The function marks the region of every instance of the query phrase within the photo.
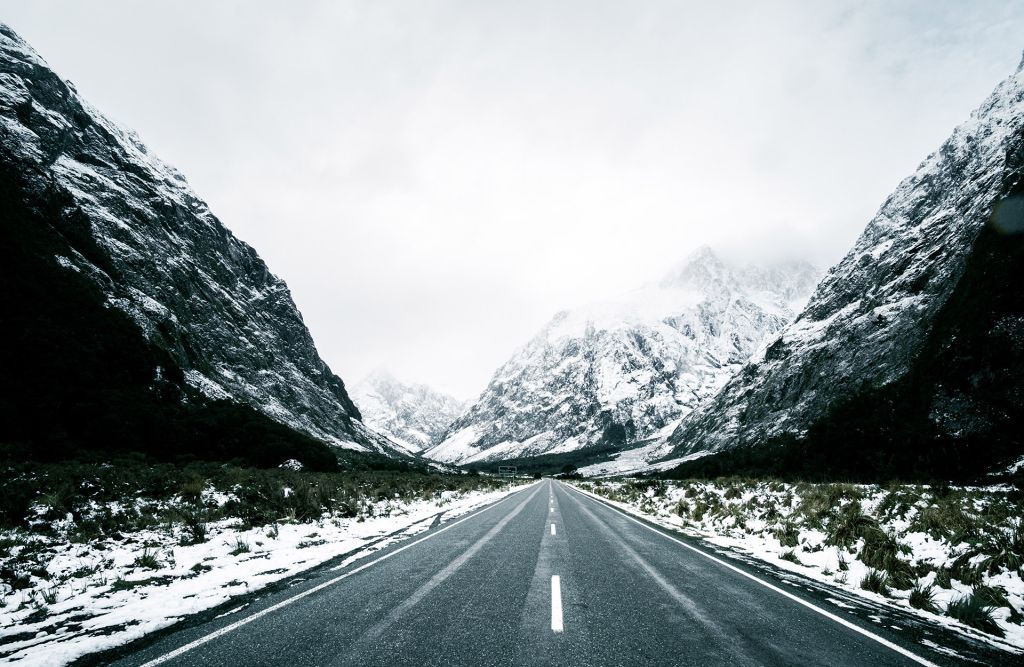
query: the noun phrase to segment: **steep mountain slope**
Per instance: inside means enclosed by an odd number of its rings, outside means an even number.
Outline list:
[[[732,454],[702,458],[685,469],[773,470],[798,469],[867,477],[880,475],[945,476],[968,474],[1021,453],[1021,415],[1024,381],[1024,305],[1019,284],[1024,226],[1024,60],[1014,75],[1004,80],[963,125],[888,198],[848,255],[825,276],[800,317],[759,357],[753,360],[713,399],[689,416],[671,437],[675,455],[729,449]]]
[[[444,434],[449,425],[459,417],[466,406],[461,401],[421,384],[405,384],[396,379],[388,371],[378,370],[355,385],[352,394],[366,425],[412,452],[417,452],[436,444]]]
[[[132,385],[166,393],[166,404],[212,405],[220,400],[251,406],[279,424],[325,442],[351,449],[393,452],[393,444],[366,429],[341,380],[322,361],[284,283],[272,274],[253,249],[234,237],[191,190],[180,173],[156,159],[134,135],[119,128],[82,100],[71,84],[61,80],[31,48],[6,26],[0,26],[0,154],[7,205],[4,243],[24,269],[44,274],[65,292],[57,295],[98,322],[104,320],[124,338],[143,336],[142,342],[123,341],[122,349],[137,349],[140,359]],[[42,313],[46,305],[21,298],[4,317],[15,317],[26,326],[45,322],[53,355],[82,341],[59,338],[75,330],[75,321],[52,322],[60,313]],[[18,388],[5,381],[4,405],[15,417],[27,405]],[[4,347],[11,358],[41,341],[14,332]],[[90,300],[131,317],[128,323],[84,304]],[[111,379],[118,374],[117,348],[106,349]],[[96,373],[94,391],[101,392],[106,378]],[[33,275],[17,276],[30,291]],[[45,387],[37,386],[39,400],[47,400]],[[67,296],[73,292],[82,296],[76,301]],[[70,363],[64,371],[77,372]]]
[[[794,315],[816,280],[816,271],[806,264],[794,263],[767,269],[729,266],[704,247],[661,282],[579,310],[560,312],[538,335],[499,369],[477,402],[450,429],[443,442],[424,453],[429,458],[454,463],[520,458],[598,448],[616,450],[656,433],[694,408],[700,401],[714,394],[731,374],[770,336],[778,332]]]

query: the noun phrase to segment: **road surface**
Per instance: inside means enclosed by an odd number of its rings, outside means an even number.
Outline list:
[[[705,545],[638,520],[563,483],[545,479],[463,519],[451,522],[340,569],[320,571],[298,585],[261,596],[237,612],[196,622],[97,659],[121,665],[553,665],[885,665],[963,664],[961,659],[929,644],[950,646],[959,654],[989,664],[1013,664],[1015,658],[890,610],[886,612],[793,577],[718,554]]]

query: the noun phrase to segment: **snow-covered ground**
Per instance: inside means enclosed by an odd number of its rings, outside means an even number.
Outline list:
[[[865,597],[881,604],[898,606],[956,630],[1019,653],[1024,652],[1024,580],[1024,546],[1020,492],[1007,487],[939,489],[917,486],[888,486],[828,484],[787,484],[779,482],[729,481],[714,482],[600,481],[576,483],[580,489],[598,496],[631,513],[718,545],[739,551],[782,568]],[[973,595],[986,596],[989,617],[993,623],[986,634],[947,615],[950,605]],[[884,594],[863,589],[862,584],[869,573],[886,576]],[[931,599],[931,610],[912,607],[911,595],[915,586]],[[994,593],[1001,601],[988,600]]]
[[[446,521],[497,500],[522,487],[511,487],[504,490],[459,492],[447,490],[430,500],[376,502],[357,518],[342,518],[325,515],[313,522],[281,522],[244,530],[235,518],[207,524],[206,542],[184,546],[180,529],[160,527],[76,545],[67,539],[73,519],[54,523],[54,535],[0,533],[11,557],[32,549],[54,549],[45,570],[32,573],[34,583],[42,574],[51,585],[35,585],[18,591],[3,586],[0,601],[0,662],[15,662],[21,665],[63,665],[85,654],[118,646],[175,623],[182,618],[252,592],[278,580],[288,578],[338,556],[351,553],[344,563],[360,559],[394,542],[427,530],[436,518]],[[229,499],[226,494],[207,490],[203,500],[223,505]]]

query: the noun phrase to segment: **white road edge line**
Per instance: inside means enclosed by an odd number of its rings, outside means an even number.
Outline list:
[[[602,505],[619,513],[628,519],[649,530],[749,579],[831,620],[868,638],[910,659],[916,663],[930,667],[940,667],[934,663],[898,645],[847,620],[833,614],[811,603],[724,561],[678,539],[641,521],[622,510],[605,502],[600,498],[581,489],[565,484],[568,488],[581,494],[592,498]]]
[[[560,575],[552,575],[551,580],[551,628],[553,632],[560,633],[564,631],[560,581]]]
[[[555,536],[556,534],[556,526],[553,522],[551,525],[550,531],[552,536]]]
[[[302,592],[217,630],[143,664],[142,667],[150,667],[162,664],[212,640],[225,635],[272,612],[282,608],[328,587],[393,556],[436,536],[474,517],[531,488],[532,484],[488,505],[438,530],[369,562]]]

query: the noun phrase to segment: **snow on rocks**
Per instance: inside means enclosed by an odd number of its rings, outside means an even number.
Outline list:
[[[671,438],[677,456],[701,450],[716,451],[742,444],[764,442],[782,434],[801,435],[856,393],[893,384],[908,375],[945,305],[957,288],[980,238],[1011,185],[1021,179],[1021,137],[1024,130],[1024,70],[1019,69],[996,87],[990,96],[887,198],[847,255],[825,275],[800,314],[762,356],[755,356],[712,398],[687,415]]]
[[[426,457],[445,462],[464,464],[570,452],[598,445],[618,449],[634,446],[672,423],[715,394],[741,365],[792,319],[818,279],[818,271],[804,262],[788,262],[768,267],[729,264],[707,248],[701,248],[658,283],[556,315],[543,330],[499,368],[478,400],[449,427],[443,441],[424,452]]]
[[[148,340],[167,351],[185,374],[185,384],[213,398],[244,402],[273,419],[338,447],[404,457],[408,453],[364,427],[344,385],[321,358],[285,283],[272,273],[254,249],[234,236],[196,195],[181,174],[154,156],[134,133],[119,127],[91,106],[9,27],[0,23],[0,138],[9,167],[25,179],[25,190],[50,193],[88,234],[74,241],[75,251],[56,260],[67,269],[80,272],[105,294],[109,304],[131,316]]]
[[[378,369],[354,386],[352,397],[359,409],[365,424],[411,452],[417,452],[436,444],[444,434],[446,429],[464,411],[465,405],[457,399],[442,393],[426,385],[403,383],[386,370]]]

